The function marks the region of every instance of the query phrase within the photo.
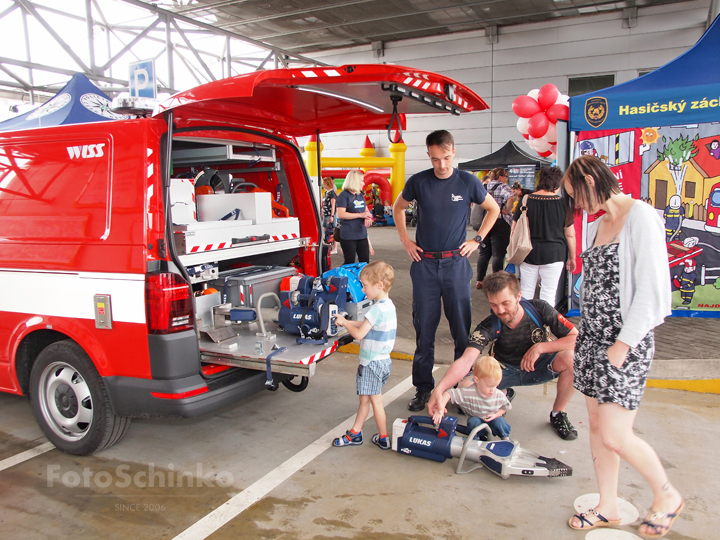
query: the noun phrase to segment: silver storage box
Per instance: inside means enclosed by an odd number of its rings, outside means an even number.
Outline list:
[[[346,306],[346,310],[348,314],[348,319],[355,321],[360,321],[365,319],[365,314],[369,309],[376,301],[373,300],[366,299],[356,303],[347,302]]]
[[[297,275],[294,267],[272,266],[251,266],[245,268],[230,270],[222,272],[219,278],[211,282],[211,286],[217,289],[222,296],[227,295],[221,303],[229,303],[237,307],[257,307],[256,302],[261,295],[268,292],[279,294],[281,281],[284,277]]]

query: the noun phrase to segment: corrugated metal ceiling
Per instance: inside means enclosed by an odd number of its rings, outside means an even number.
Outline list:
[[[634,8],[673,3],[686,0],[636,0],[617,2],[597,0],[295,0],[145,0],[145,2],[236,33],[297,54],[307,54],[317,51],[352,46],[468,31],[494,26],[504,26]]]

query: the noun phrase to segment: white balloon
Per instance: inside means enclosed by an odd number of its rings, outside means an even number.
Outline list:
[[[569,106],[569,96],[567,95],[560,94],[556,100],[555,104],[560,104],[564,105]]]
[[[537,100],[539,92],[539,89],[536,88],[527,93],[527,95],[531,97],[536,100]]]
[[[551,149],[551,145],[544,137],[542,138],[534,139],[533,141],[535,144],[534,149],[538,152],[543,152],[547,151]]]
[[[539,140],[531,137],[530,138],[526,140],[526,142],[530,148],[537,151],[537,147],[539,146]]]
[[[553,123],[549,123],[547,132],[546,132],[544,136],[546,140],[550,143],[556,143],[557,141],[557,129],[556,124]]]
[[[528,133],[527,129],[527,125],[529,120],[528,118],[518,118],[517,124],[516,125],[519,132],[523,134],[527,134]]]

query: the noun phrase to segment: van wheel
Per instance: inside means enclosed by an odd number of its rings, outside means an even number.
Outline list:
[[[299,383],[294,383],[295,377],[282,381],[282,384],[288,389],[294,392],[300,392],[304,391],[307,387],[309,382],[309,377],[302,376]]]
[[[49,345],[39,354],[33,366],[30,379],[30,398],[35,417],[46,437],[59,449],[70,454],[88,455],[114,444],[122,439],[129,429],[130,418],[116,416],[113,412],[105,386],[90,359],[82,348],[72,340],[64,340]]]

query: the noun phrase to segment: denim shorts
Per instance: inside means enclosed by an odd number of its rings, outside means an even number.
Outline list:
[[[552,364],[558,352],[550,353],[541,354],[535,363],[534,367],[534,371],[529,372],[521,370],[519,366],[515,366],[501,363],[502,371],[502,379],[498,387],[501,390],[511,387],[520,386],[528,386],[542,384],[546,383],[558,377],[560,374],[552,369]]]
[[[389,358],[384,360],[375,360],[370,362],[367,366],[359,365],[356,378],[357,395],[378,395],[382,393],[382,389],[387,381],[392,369],[392,363]]]

